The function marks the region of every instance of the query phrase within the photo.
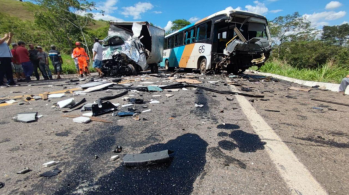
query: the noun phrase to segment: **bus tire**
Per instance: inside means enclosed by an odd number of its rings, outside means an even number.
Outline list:
[[[157,64],[151,64],[151,73],[158,73],[158,68]]]
[[[199,65],[199,69],[201,74],[206,74],[206,70],[207,62],[206,58],[202,58],[200,61]]]
[[[167,60],[165,60],[165,69],[168,71],[174,71],[175,68],[173,67],[169,67],[169,61]]]

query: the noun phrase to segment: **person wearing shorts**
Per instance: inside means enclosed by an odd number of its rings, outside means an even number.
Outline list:
[[[94,43],[92,51],[93,51],[93,66],[97,71],[99,74],[101,78],[102,76],[103,78],[104,74],[101,70],[102,66],[103,53],[103,49],[100,43],[98,38],[95,38],[95,43]]]
[[[62,60],[60,52],[55,49],[57,48],[53,45],[51,45],[51,50],[49,52],[49,58],[50,58],[53,65],[54,67],[54,71],[56,75],[57,73],[57,79],[61,79],[60,74],[62,74],[62,68],[63,60]]]
[[[18,46],[17,43],[12,43],[12,48],[11,52],[13,57],[12,60],[13,65],[13,69],[17,78],[17,82],[24,82],[25,80],[25,76],[24,74],[22,65],[19,62],[19,61],[18,57],[16,53],[16,50]]]

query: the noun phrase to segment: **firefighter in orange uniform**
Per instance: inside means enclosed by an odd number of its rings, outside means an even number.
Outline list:
[[[78,59],[79,72],[81,77],[83,77],[83,72],[85,75],[89,74],[88,66],[89,60],[89,58],[87,54],[84,49],[84,48],[79,47],[81,46],[80,42],[76,42],[76,46],[77,46],[73,51],[73,57]]]

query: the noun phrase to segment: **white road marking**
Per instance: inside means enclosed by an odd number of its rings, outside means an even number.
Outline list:
[[[320,185],[303,164],[299,161],[295,155],[287,146],[283,141],[265,121],[257,112],[254,108],[245,97],[237,95],[236,98],[241,107],[242,111],[246,116],[257,135],[266,143],[265,148],[269,156],[275,165],[281,176],[284,180],[291,190],[291,194],[302,195],[324,195],[328,194],[324,188]],[[230,86],[232,91],[238,91],[234,86]]]

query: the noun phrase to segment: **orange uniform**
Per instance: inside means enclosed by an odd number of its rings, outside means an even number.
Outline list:
[[[79,47],[81,48],[76,47],[73,51],[73,57],[78,59],[79,70],[80,74],[84,74],[83,73],[88,71],[88,66],[87,62],[89,59],[88,55],[87,54],[84,49],[84,48]]]

